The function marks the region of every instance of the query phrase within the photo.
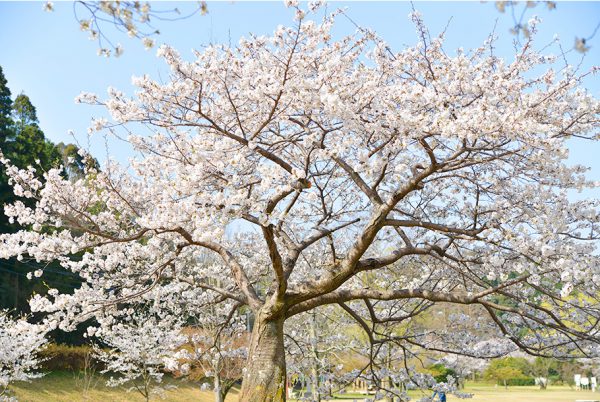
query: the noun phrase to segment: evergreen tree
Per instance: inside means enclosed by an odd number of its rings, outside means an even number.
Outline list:
[[[78,177],[83,171],[83,161],[75,145],[62,143],[55,145],[47,139],[39,126],[36,109],[27,95],[21,93],[12,102],[10,90],[0,66],[0,150],[18,168],[35,167],[41,174],[52,167],[62,164],[66,167],[67,176]],[[41,266],[33,261],[19,261],[11,259],[0,261],[0,308],[8,308],[20,312],[28,312],[28,299],[35,293],[45,293],[49,287],[69,292],[80,284],[80,278],[65,270],[55,263]],[[8,179],[3,168],[0,164],[0,233],[16,232],[20,227],[15,223],[11,224],[3,212],[3,205],[18,200],[8,183]],[[51,275],[42,280],[31,274],[42,268]],[[26,205],[33,206],[31,200],[21,199]],[[28,280],[27,276],[34,277]]]
[[[13,117],[14,124],[22,128],[26,126],[37,126],[38,122],[36,108],[32,104],[29,98],[23,93],[22,93],[16,97],[12,105],[11,109]]]
[[[7,81],[4,75],[1,66],[0,68],[0,144],[4,143],[4,141],[8,133],[9,126],[11,125],[11,116],[12,106],[11,93],[7,85]]]

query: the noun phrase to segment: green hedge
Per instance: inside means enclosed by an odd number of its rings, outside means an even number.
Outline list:
[[[507,380],[506,382],[508,386],[530,386],[535,385],[535,379],[533,378],[527,377],[529,378],[515,378]],[[501,380],[500,382],[499,380],[498,385],[504,385],[504,384]]]

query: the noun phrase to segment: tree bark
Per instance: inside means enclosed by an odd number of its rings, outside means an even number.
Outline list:
[[[318,352],[318,343],[316,325],[317,327],[316,318],[316,313],[314,309],[311,313],[311,317],[309,331],[310,329],[311,353],[311,382],[312,386],[311,388],[312,402],[321,402],[320,385],[319,377],[318,360],[319,357]]]
[[[213,377],[214,381],[214,390],[215,402],[224,402],[223,392],[222,390],[220,378],[220,373],[216,372],[215,373]]]
[[[242,384],[242,388],[239,400],[245,402],[286,402],[286,370],[283,331],[284,317],[269,318],[259,311],[256,319],[252,333],[247,365]]]

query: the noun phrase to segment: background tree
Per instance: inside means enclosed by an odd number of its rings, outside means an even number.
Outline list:
[[[79,100],[107,107],[112,121],[96,119],[93,128],[115,133],[130,142],[138,154],[128,167],[109,161],[102,172],[86,167],[85,180],[67,181],[58,169],[47,172],[42,183],[33,169],[18,169],[3,159],[17,195],[36,200],[35,209],[15,202],[4,210],[11,217],[32,226],[26,230],[0,236],[0,258],[27,256],[41,261],[56,260],[86,281],[75,293],[34,297],[31,308],[59,320],[61,328],[70,329],[79,321],[100,313],[98,305],[115,305],[134,300],[165,282],[211,291],[253,311],[254,322],[240,399],[247,401],[285,401],[286,368],[283,324],[293,316],[332,303],[342,307],[375,343],[396,342],[425,350],[479,356],[480,332],[453,331],[463,323],[458,315],[437,331],[392,339],[377,331],[381,325],[410,322],[435,304],[473,305],[476,312],[488,316],[497,336],[534,355],[595,355],[598,349],[600,309],[596,279],[600,273],[594,249],[598,216],[596,200],[570,201],[568,192],[594,186],[586,181],[583,166],[566,166],[568,138],[595,139],[600,128],[600,103],[581,87],[582,73],[568,69],[558,72],[543,67],[553,60],[536,52],[529,40],[510,62],[497,58],[489,41],[469,54],[460,51],[453,57],[443,50],[441,38],[431,38],[417,12],[412,14],[421,42],[396,53],[367,29],[336,41],[331,38],[332,18],[319,24],[306,20],[306,11],[296,8],[296,26],[278,28],[272,37],[243,38],[236,47],[214,46],[197,53],[193,62],[185,62],[174,49],[165,46],[158,51],[172,69],[171,80],[163,83],[139,76],[135,99],[112,89],[106,102],[84,92]],[[208,252],[221,259],[221,269],[188,264]],[[319,265],[308,264],[303,256],[318,245],[324,250]],[[399,302],[396,308],[369,310],[374,302]],[[43,232],[44,225],[56,228],[50,233]],[[226,234],[238,224],[235,236]]]
[[[563,384],[567,384],[571,387],[575,386],[574,375],[579,374],[582,372],[582,365],[578,361],[574,360],[569,360],[567,361],[562,361],[558,366],[559,379]]]
[[[8,386],[15,381],[28,381],[43,375],[37,371],[40,361],[38,352],[45,347],[47,340],[45,336],[48,330],[47,326],[31,324],[23,317],[14,319],[7,310],[0,310],[0,400],[12,400],[8,397],[9,391]]]
[[[14,165],[24,168],[28,166],[37,166],[43,171],[58,166],[60,155],[51,143],[47,140],[39,127],[35,108],[25,94],[18,95],[13,103],[10,97],[10,91],[6,85],[6,80],[0,68],[0,92],[6,95],[2,97],[2,127],[0,149],[4,155],[14,161]],[[43,267],[31,263],[24,264],[14,259],[0,263],[1,289],[0,306],[7,308],[13,308],[22,313],[28,313],[28,299],[34,291],[45,292],[47,287],[39,279],[35,283],[27,281],[27,275]],[[33,205],[30,200],[15,197],[3,166],[0,170],[0,205],[4,205],[19,200],[29,205]],[[48,278],[49,282],[58,285],[62,292],[72,289],[72,274],[59,267],[55,269],[60,273]],[[14,222],[10,222],[3,213],[0,219],[0,232],[5,233],[18,231],[19,225]]]
[[[507,357],[499,359],[493,359],[485,370],[484,377],[496,380],[502,383],[506,388],[511,380],[515,381],[531,379],[530,374],[532,371],[532,367],[527,359],[520,357]]]
[[[45,172],[62,164],[65,168],[65,177],[72,178],[82,174],[83,170],[81,163],[82,157],[78,154],[79,148],[72,144],[56,146],[46,139],[39,125],[36,109],[26,95],[21,93],[12,102],[10,89],[0,67],[0,152],[20,168],[35,167],[39,170],[39,177]],[[35,293],[45,294],[51,288],[64,293],[70,292],[81,283],[80,277],[65,269],[55,262],[40,264],[34,261],[26,259],[19,261],[15,258],[0,262],[0,308],[11,309],[18,314],[29,314],[29,298]],[[4,167],[0,165],[0,207],[18,201],[30,206],[34,205],[31,200],[15,196]],[[73,343],[82,342],[81,333],[69,334],[55,331],[50,334],[56,341]],[[0,213],[0,233],[13,233],[21,227],[18,222],[10,222],[6,215]],[[46,273],[45,279],[40,278],[42,270]]]
[[[492,369],[486,370],[485,374],[486,378],[492,379],[502,383],[507,390],[508,388],[508,384],[510,380],[519,380],[527,378],[522,371],[514,367],[504,366],[499,367],[495,367]]]
[[[546,358],[536,357],[530,366],[530,371],[532,375],[536,378],[541,390],[542,389],[546,389],[550,383],[550,382],[558,379],[558,369],[561,362],[554,359],[550,359]]]
[[[182,333],[182,326],[176,317],[166,316],[160,312],[153,311],[152,306],[143,311],[134,311],[130,310],[128,315],[117,321],[112,317],[100,322],[100,326],[91,332],[97,339],[110,348],[109,350],[97,347],[95,351],[95,358],[104,363],[105,369],[101,372],[113,374],[107,382],[107,386],[129,386],[128,391],[136,390],[148,401],[155,395],[163,392],[161,384],[165,368],[174,369],[178,367],[178,356],[176,352],[185,342],[186,338]]]
[[[99,169],[99,165],[97,159],[85,159],[78,146],[71,144],[65,144],[62,142],[56,144],[56,148],[61,156],[62,161],[67,177],[74,179],[82,178],[86,164],[86,163],[90,164],[90,168]]]
[[[192,314],[184,333],[188,336],[184,357],[184,363],[190,366],[189,379],[208,381],[212,387],[216,402],[224,402],[230,390],[241,381],[248,350],[247,317],[238,313],[236,304],[226,303],[218,303],[213,299],[212,303],[204,308],[211,311],[203,311],[203,314]],[[219,294],[213,294],[212,298],[218,298]]]
[[[483,370],[487,363],[484,359],[479,359],[466,356],[448,355],[441,359],[443,365],[453,370],[456,376],[456,380],[460,389],[464,389],[466,380],[470,378],[471,380],[475,381],[475,376],[482,373]]]
[[[3,152],[11,156],[17,165],[25,168],[28,166],[38,166],[44,169],[49,169],[58,165],[62,159],[58,149],[49,141],[45,138],[44,134],[40,128],[35,107],[31,104],[30,99],[23,93],[16,97],[12,105],[13,129],[13,137],[6,141],[3,147]]]
[[[4,144],[9,134],[8,130],[12,124],[11,118],[12,104],[11,93],[7,85],[7,81],[5,77],[1,65],[0,68],[0,143]]]
[[[310,395],[307,399],[314,402],[320,402],[333,397],[333,393],[343,389],[357,377],[343,373],[343,365],[345,358],[349,357],[355,343],[349,333],[359,330],[344,314],[342,310],[333,306],[325,306],[296,316],[286,322],[285,331],[285,345],[287,370],[291,380],[290,385],[304,396],[310,389]]]

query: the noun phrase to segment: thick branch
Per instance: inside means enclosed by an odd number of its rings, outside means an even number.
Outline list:
[[[189,233],[182,228],[178,228],[177,232],[181,234],[190,245],[194,245],[206,248],[219,254],[222,259],[231,270],[236,284],[243,293],[246,299],[244,302],[248,304],[251,308],[256,309],[260,308],[262,302],[251,285],[249,279],[244,270],[229,251],[217,243],[211,242],[207,242],[195,241]]]

